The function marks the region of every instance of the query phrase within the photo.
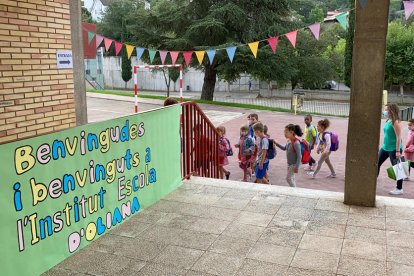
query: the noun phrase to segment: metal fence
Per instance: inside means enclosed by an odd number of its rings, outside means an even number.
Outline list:
[[[413,115],[414,107],[410,107],[400,110],[400,116],[402,121],[407,121],[413,118]]]
[[[315,113],[328,115],[341,116],[349,116],[350,104],[348,103],[331,102],[313,101],[304,101],[299,111],[307,113],[315,114]],[[292,109],[291,103],[291,99],[282,100],[278,99],[260,98],[221,98],[215,97],[214,101],[233,103],[245,104],[269,107],[274,108]]]

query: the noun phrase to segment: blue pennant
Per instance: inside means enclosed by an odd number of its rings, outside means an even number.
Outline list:
[[[137,55],[137,59],[141,59],[143,53],[145,49],[143,48],[137,47],[139,48],[136,48]]]
[[[211,64],[213,64],[213,62],[216,52],[216,50],[206,50],[206,52],[208,56],[210,63]]]
[[[232,64],[234,58],[235,52],[237,47],[230,47],[226,48],[227,53]]]

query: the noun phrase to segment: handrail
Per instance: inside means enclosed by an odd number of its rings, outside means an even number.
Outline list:
[[[182,125],[181,129],[182,145],[182,174],[183,178],[189,178],[193,175],[195,175],[212,178],[218,178],[219,174],[218,167],[218,145],[219,137],[215,127],[197,104],[193,102],[182,103]]]

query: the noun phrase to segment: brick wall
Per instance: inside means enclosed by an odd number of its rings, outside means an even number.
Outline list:
[[[14,1],[0,0],[0,144],[29,137],[72,127],[76,125],[74,97],[73,73],[72,69],[58,70],[56,63],[56,51],[60,49],[71,49],[71,40],[69,0],[20,0]],[[5,102],[12,102],[12,106],[4,106]]]

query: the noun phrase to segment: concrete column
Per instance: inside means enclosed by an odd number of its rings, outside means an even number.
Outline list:
[[[78,126],[82,125],[87,123],[87,109],[86,94],[84,62],[83,47],[83,37],[81,15],[81,0],[70,0],[70,10],[71,32],[72,43],[73,61],[74,69],[73,67],[74,79],[75,107],[76,113],[76,122]]]
[[[353,55],[352,84],[350,106],[346,163],[345,196],[345,204],[368,206],[375,206],[377,175],[377,169],[382,103],[381,105],[384,79],[386,44],[386,37],[388,25],[389,0],[377,0],[367,1],[366,6],[363,10],[357,0],[356,5],[356,16]]]

